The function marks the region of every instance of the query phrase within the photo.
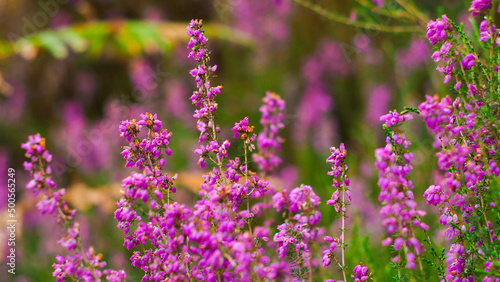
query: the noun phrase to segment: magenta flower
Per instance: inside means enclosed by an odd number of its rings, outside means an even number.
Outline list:
[[[451,31],[452,29],[452,25],[450,24],[446,15],[443,15],[441,19],[438,18],[436,21],[430,21],[427,26],[427,31],[426,35],[432,45],[434,45],[438,43],[438,42],[445,41],[448,35]]]
[[[64,233],[61,239],[56,242],[71,253],[65,257],[61,256],[56,257],[57,263],[53,264],[54,269],[53,276],[59,282],[68,280],[99,281],[104,274],[107,281],[124,281],[126,277],[125,271],[121,270],[117,271],[108,269],[102,270],[106,265],[106,262],[101,261],[101,255],[96,255],[92,246],[86,252],[82,247],[82,242],[79,223],[74,221],[76,210],[69,208],[67,204],[61,197],[66,193],[64,189],[57,190],[55,182],[52,179],[52,170],[51,163],[53,157],[45,147],[45,139],[40,136],[40,134],[28,137],[28,142],[22,144],[20,147],[26,151],[25,155],[29,160],[24,163],[24,167],[33,176],[32,180],[28,182],[26,188],[31,191],[34,195],[42,195],[42,199],[37,202],[36,206],[41,214],[49,214],[55,217],[58,223],[64,227]]]
[[[476,59],[475,55],[471,54],[468,54],[463,58],[462,63],[462,67],[466,70],[470,69],[475,65]]]
[[[283,140],[278,134],[280,130],[284,128],[284,117],[285,101],[281,99],[279,95],[271,92],[267,92],[266,95],[262,100],[263,104],[259,109],[262,114],[260,122],[264,127],[262,132],[257,135],[257,146],[259,150],[259,153],[253,155],[253,159],[259,166],[262,171],[267,174],[271,173],[275,168],[281,164],[282,160],[277,154],[277,151],[281,151],[281,144]]]
[[[475,16],[480,13],[485,12],[490,9],[492,8],[492,1],[490,0],[473,0],[469,9],[471,16]]]

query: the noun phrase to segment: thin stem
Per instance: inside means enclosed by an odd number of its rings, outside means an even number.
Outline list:
[[[245,183],[248,179],[248,157],[246,139],[244,142],[244,148],[245,166]],[[251,194],[251,193],[248,194],[246,198],[247,210],[250,214],[250,210],[249,197]],[[250,233],[253,237],[253,233],[250,220],[248,221],[249,231]]]
[[[311,255],[309,252],[308,259],[309,271],[308,269],[309,281],[312,282],[313,282],[312,264],[311,262],[312,258],[311,259]]]
[[[441,262],[438,256],[437,256],[435,251],[433,251],[433,254],[436,259],[437,263],[438,263],[440,275],[442,273],[443,269]],[[434,250],[435,249],[426,231],[424,229],[424,234],[432,250]]]
[[[415,8],[413,4],[407,3],[406,0],[395,0],[398,4],[402,6],[409,14],[413,16],[418,20],[419,20],[422,25],[426,25],[429,21],[429,19],[422,14],[419,10]]]
[[[345,194],[345,188],[346,190],[345,184],[342,184],[343,189],[342,190],[342,216],[341,214],[342,222],[342,231],[341,229],[342,237],[342,243],[341,247],[342,253],[342,272],[344,280],[345,281],[347,281],[345,269],[345,223],[346,213]]]
[[[488,228],[488,222],[487,217],[485,211],[483,197],[481,193],[480,197],[481,203],[482,214],[483,214],[486,226],[485,226],[487,230]],[[492,242],[493,244],[493,238],[490,232],[488,231],[489,236],[491,244]]]
[[[397,10],[397,11],[385,9],[381,8],[376,5],[372,4],[374,3],[366,0],[355,0],[357,3],[373,12],[381,15],[390,17],[396,19],[400,19],[413,20],[412,17],[414,18],[414,15],[408,13],[408,12],[401,10]]]
[[[361,22],[346,17],[327,10],[322,7],[307,0],[292,0],[302,6],[309,9],[314,12],[330,20],[341,23],[351,26],[360,28],[365,29],[391,33],[410,33],[421,32],[421,28],[417,25],[397,26],[382,25],[373,23]]]

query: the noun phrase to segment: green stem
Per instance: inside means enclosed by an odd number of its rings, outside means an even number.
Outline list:
[[[361,22],[335,13],[327,10],[319,5],[313,3],[307,0],[292,0],[302,6],[330,20],[341,23],[351,26],[355,27],[369,30],[373,30],[390,33],[410,33],[421,32],[421,28],[416,25],[403,25],[395,26],[385,25],[381,25],[374,23]]]

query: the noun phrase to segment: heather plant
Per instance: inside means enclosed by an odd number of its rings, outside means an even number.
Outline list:
[[[84,249],[80,231],[80,224],[73,219],[76,213],[76,209],[70,209],[67,204],[62,198],[65,193],[65,189],[56,189],[56,184],[52,178],[52,169],[51,164],[53,157],[45,147],[45,139],[38,134],[33,136],[29,136],[28,142],[22,144],[21,148],[27,151],[25,155],[29,160],[24,162],[24,167],[33,177],[25,187],[35,195],[41,198],[36,205],[41,214],[47,214],[53,216],[57,223],[63,227],[64,233],[57,243],[69,252],[66,256],[57,255],[56,261],[53,265],[54,271],[52,274],[58,281],[64,281],[68,278],[74,281],[125,281],[126,275],[122,269],[118,271],[109,269],[104,269],[107,263],[102,260],[102,254],[96,253],[93,247],[88,248],[88,251]]]
[[[196,87],[189,99],[194,106],[198,143],[193,152],[203,176],[194,203],[183,202],[178,192],[179,174],[170,171],[172,160],[181,156],[170,147],[176,136],[156,114],[145,112],[136,119],[123,120],[119,126],[120,135],[127,143],[121,152],[129,175],[122,180],[119,200],[114,214],[118,228],[123,231],[124,245],[131,252],[130,264],[142,272],[142,281],[315,281],[321,279],[328,281],[369,281],[379,276],[396,281],[500,281],[500,217],[499,156],[498,106],[500,87],[499,63],[500,31],[494,24],[498,1],[472,0],[469,10],[471,17],[481,17],[479,24],[472,18],[472,31],[467,35],[464,27],[445,15],[429,22],[411,1],[395,1],[403,8],[398,15],[388,1],[357,1],[359,5],[385,16],[427,25],[426,37],[435,51],[428,59],[434,61],[449,95],[427,95],[420,105],[392,111],[379,117],[386,144],[374,150],[374,166],[378,173],[375,192],[380,205],[378,215],[384,230],[383,238],[369,246],[374,249],[382,245],[391,258],[383,264],[370,256],[357,242],[352,210],[353,198],[346,146],[331,147],[327,161],[334,191],[326,201],[320,197],[326,189],[305,184],[287,187],[274,179],[281,177],[283,158],[281,152],[287,140],[282,137],[286,126],[285,101],[276,93],[266,92],[259,110],[261,131],[248,115],[229,127],[219,123],[223,87],[215,84],[218,66],[212,63],[208,40],[201,20],[192,20],[187,27],[189,58],[197,64],[189,73],[194,79]],[[34,176],[25,188],[42,197],[36,205],[40,211],[54,216],[65,232],[59,244],[70,252],[64,256],[57,256],[53,276],[60,282],[68,279],[87,281],[125,281],[125,272],[104,269],[106,264],[93,248],[84,249],[78,222],[74,221],[75,209],[71,209],[63,199],[65,189],[56,190],[51,167],[52,155],[45,149],[45,140],[36,134],[22,145],[28,159],[24,168]],[[326,41],[306,62],[303,68],[306,89],[292,135],[315,139],[316,150],[333,137],[321,139],[322,132],[309,133],[309,128],[321,129],[322,125],[335,123],[326,115],[334,102],[328,94],[326,74],[347,75],[351,70],[340,54],[340,45]],[[418,169],[412,129],[417,123],[423,125],[433,140],[435,179],[422,194],[416,181]],[[419,26],[393,26],[359,22],[354,18],[343,18],[307,1],[294,1],[328,18],[363,28],[392,32],[408,32]],[[150,68],[139,61],[132,71],[133,83],[150,95],[140,69]],[[422,64],[422,59],[399,53],[402,68],[409,69]],[[421,41],[414,40],[409,50],[428,54]],[[366,118],[371,124],[380,111],[372,110]],[[325,212],[335,214],[335,222],[325,222]],[[389,90],[381,86],[380,96],[387,97]],[[382,102],[381,108],[388,107],[386,98]],[[446,240],[437,242],[442,233]],[[315,178],[319,172],[306,177]]]

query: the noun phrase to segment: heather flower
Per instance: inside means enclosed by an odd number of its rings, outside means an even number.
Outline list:
[[[278,134],[281,129],[284,128],[284,116],[285,102],[276,94],[271,92],[267,92],[266,95],[262,100],[263,104],[259,109],[262,114],[260,122],[264,127],[262,132],[257,137],[257,146],[259,150],[259,153],[253,155],[253,159],[259,166],[262,171],[267,174],[271,173],[275,168],[281,164],[282,160],[277,154],[277,151],[281,151],[281,144],[283,140]],[[243,125],[239,124],[236,124],[232,131],[239,130],[239,127],[246,126],[243,119]]]
[[[121,134],[129,143],[122,154],[127,162],[127,166],[135,165],[139,170],[123,180],[122,193],[115,216],[118,221],[118,227],[124,230],[125,236],[124,245],[129,249],[142,245],[143,251],[135,251],[131,258],[132,265],[144,271],[143,280],[162,280],[183,281],[192,279],[214,281],[223,273],[224,279],[244,281],[262,279],[279,279],[287,276],[280,267],[285,267],[286,263],[274,262],[265,254],[261,244],[269,240],[267,232],[259,227],[252,228],[251,223],[254,217],[260,216],[267,205],[259,203],[250,209],[249,198],[262,197],[269,188],[269,182],[259,178],[247,168],[247,150],[254,150],[252,142],[256,139],[247,117],[234,125],[235,137],[242,137],[245,150],[244,158],[228,159],[229,141],[219,142],[217,135],[220,130],[214,122],[214,115],[217,108],[215,98],[221,87],[212,88],[209,81],[210,75],[217,67],[207,67],[209,57],[201,21],[192,21],[187,29],[191,39],[189,46],[192,50],[190,56],[200,64],[190,72],[195,78],[198,89],[191,98],[194,104],[200,108],[195,111],[201,143],[194,153],[200,156],[199,163],[202,168],[208,159],[214,163],[212,170],[204,174],[199,193],[201,197],[191,209],[173,201],[170,197],[170,192],[175,192],[174,182],[178,175],[171,176],[162,172],[165,162],[164,155],[172,155],[168,147],[171,134],[165,129],[155,115],[150,114],[142,115],[140,121],[124,121],[120,127]],[[317,223],[319,217],[312,213],[310,221]],[[240,205],[246,201],[247,209],[241,209]],[[273,127],[269,127],[272,132],[276,133]],[[142,132],[147,126],[147,134]]]
[[[209,52],[207,48],[208,39],[204,36],[204,29],[202,26],[202,21],[192,20],[187,29],[187,33],[191,38],[188,47],[191,51],[188,57],[194,59],[199,65],[190,71],[191,76],[195,78],[197,89],[190,98],[193,104],[199,107],[193,116],[198,119],[197,128],[200,132],[199,143],[211,140],[215,141],[219,132],[218,125],[215,124],[215,115],[218,105],[215,101],[216,96],[221,94],[221,86],[212,87],[210,80],[217,68],[217,64],[212,66],[208,65],[209,57]]]
[[[142,169],[149,165],[155,165],[164,166],[164,155],[171,155],[172,151],[168,146],[172,133],[162,128],[162,122],[158,120],[156,114],[144,113],[146,114],[141,114],[141,118],[138,122],[136,119],[123,121],[122,122],[119,127],[121,137],[125,138],[129,142],[129,145],[124,147],[122,155],[127,162],[125,166],[130,167],[135,166]],[[138,134],[141,132],[143,127],[146,127],[148,138],[143,139],[139,142]]]
[[[465,255],[465,250],[464,246],[457,243],[451,245],[450,249],[446,255],[446,259],[445,261],[448,266],[446,270],[447,273],[445,279],[449,281],[454,281],[458,277],[462,277],[462,274],[465,268],[465,260],[464,253]]]
[[[450,24],[446,15],[443,15],[441,19],[438,18],[436,21],[430,21],[427,26],[427,31],[426,35],[432,45],[434,45],[438,43],[438,42],[445,41],[448,35],[451,31],[452,29],[452,25]]]
[[[390,112],[387,114],[383,115],[380,117],[380,121],[384,122],[387,127],[389,127],[397,124],[407,120],[413,119],[413,117],[409,114],[405,114],[403,115],[399,113],[394,111],[395,112]]]
[[[480,13],[485,12],[490,9],[492,8],[492,1],[490,0],[473,0],[469,9],[471,16],[475,16]]]
[[[326,161],[331,164],[331,168],[332,170],[327,173],[334,177],[332,186],[338,189],[332,194],[331,199],[327,201],[327,205],[333,205],[336,211],[336,212],[340,213],[341,217],[346,217],[346,206],[352,201],[350,192],[348,188],[350,182],[348,177],[347,179],[347,173],[348,167],[345,163],[345,159],[347,152],[343,143],[342,143],[338,149],[334,147],[330,147],[331,154]]]
[[[395,239],[394,246],[396,250],[403,249],[406,256],[406,268],[415,268],[415,255],[418,256],[424,251],[424,247],[415,237],[414,227],[424,230],[430,228],[419,219],[426,214],[425,211],[416,209],[416,204],[412,190],[413,186],[412,181],[407,179],[408,174],[412,168],[410,162],[414,157],[412,153],[407,150],[410,143],[403,134],[399,133],[390,132],[386,140],[387,146],[375,150],[375,165],[379,170],[379,178],[378,185],[381,189],[378,199],[383,205],[379,212],[380,216],[383,218],[382,224],[387,227],[388,233]],[[387,126],[399,123],[400,115],[388,115],[380,119],[386,122]],[[392,242],[387,238],[383,244]]]
[[[370,277],[369,274],[367,275],[368,270],[367,266],[363,265],[364,264],[359,264],[358,266],[357,264],[353,270],[354,274],[351,274],[351,276],[354,280],[356,282],[366,281],[371,278]]]
[[[480,41],[482,41],[484,42],[490,39],[495,38],[497,37],[498,33],[498,32],[495,25],[490,25],[489,21],[487,20],[482,20],[479,27],[480,37]]]
[[[320,198],[313,192],[312,187],[306,185],[302,185],[294,189],[290,192],[289,197],[290,206],[289,210],[292,212],[296,212],[303,211],[316,208],[320,200]]]
[[[432,185],[424,192],[423,196],[427,199],[427,203],[436,206],[436,205],[444,203],[446,199],[446,197],[443,193],[442,188],[438,185]]]
[[[475,65],[476,57],[472,54],[468,54],[463,58],[462,63],[462,67],[466,70],[470,69]]]
[[[290,214],[289,219],[285,220],[285,223],[278,225],[279,232],[275,234],[273,240],[277,245],[277,250],[280,259],[286,256],[293,257],[297,257],[297,264],[299,269],[310,265],[310,260],[311,256],[309,246],[318,236],[318,230],[317,225],[321,218],[321,214],[317,209],[320,199],[314,192],[310,186],[302,185],[294,189],[287,196],[283,191],[281,196],[276,197],[277,193],[273,198],[274,206],[280,209],[282,208],[282,203],[286,202],[289,208]],[[302,279],[300,276],[296,278]]]
[[[69,208],[67,204],[62,198],[65,193],[65,189],[56,190],[56,185],[52,178],[52,170],[51,163],[53,157],[45,147],[45,139],[38,134],[28,137],[28,142],[22,144],[21,148],[27,151],[25,155],[29,160],[24,163],[25,169],[30,172],[33,178],[25,187],[35,195],[41,195],[41,200],[36,205],[41,214],[49,214],[54,216],[59,224],[65,228],[62,238],[56,242],[71,253],[65,257],[61,256],[56,257],[57,263],[53,264],[54,269],[53,276],[58,281],[65,281],[67,277],[73,280],[96,281],[100,281],[104,274],[107,281],[124,281],[126,276],[124,271],[107,270],[101,271],[107,264],[101,260],[102,254],[96,255],[92,247],[87,251],[83,250],[79,223],[73,220],[76,212],[76,210]]]

